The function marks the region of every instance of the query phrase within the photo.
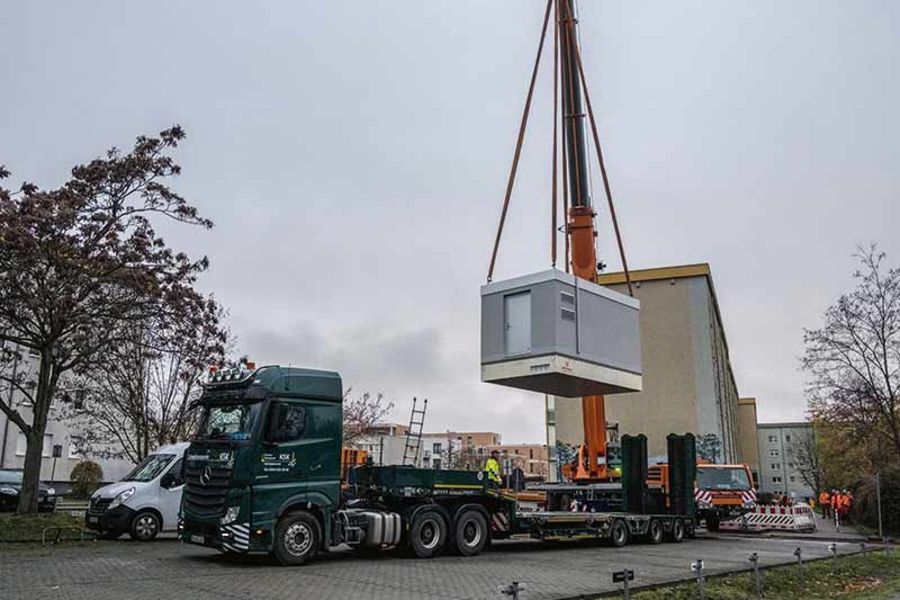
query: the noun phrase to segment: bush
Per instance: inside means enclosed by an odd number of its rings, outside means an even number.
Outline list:
[[[75,465],[71,472],[70,479],[73,483],[72,490],[73,497],[77,499],[88,499],[93,492],[99,487],[102,481],[103,475],[101,467],[96,462],[85,460]]]
[[[900,512],[896,508],[900,503],[900,469],[895,467],[881,474],[881,502],[884,534],[900,535]],[[874,478],[866,478],[857,488],[852,509],[855,522],[873,530],[877,531],[878,523],[876,488]]]

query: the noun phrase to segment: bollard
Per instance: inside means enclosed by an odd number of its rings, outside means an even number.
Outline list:
[[[797,547],[793,554],[797,557],[798,568],[801,582],[801,583],[805,583],[805,577],[802,556],[802,551],[800,547]]]
[[[508,586],[502,587],[500,590],[501,593],[506,596],[511,596],[512,600],[519,600],[519,592],[524,591],[525,587],[518,582],[514,581]]]
[[[860,552],[865,552],[867,547],[865,543],[866,542],[860,542],[859,547],[860,545]]]
[[[831,543],[828,547],[828,549],[832,555],[832,556],[835,560],[837,557],[837,544],[835,543]]]
[[[751,562],[754,573],[754,577],[756,592],[758,598],[763,598],[762,585],[761,574],[759,568],[759,559],[758,554],[754,552],[750,555],[749,560]]]
[[[614,572],[612,578],[614,583],[623,583],[623,598],[626,600],[630,600],[630,596],[629,581],[634,580],[634,570],[625,569],[621,571]]]
[[[889,537],[883,537],[882,540],[883,542],[883,546],[886,554],[890,555],[892,551],[891,545],[891,541]]]
[[[704,567],[703,559],[698,559],[697,561],[691,564],[691,570],[696,573],[697,577],[698,591],[700,600],[705,600],[705,590]]]

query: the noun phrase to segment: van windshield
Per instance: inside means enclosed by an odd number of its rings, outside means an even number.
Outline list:
[[[218,404],[205,406],[197,437],[211,439],[224,439],[237,441],[250,439],[255,424],[261,411],[262,404],[258,402],[251,404]]]
[[[122,480],[125,481],[130,481],[147,482],[151,481],[161,474],[174,457],[174,454],[151,454],[144,459],[137,467]]]
[[[709,467],[705,468],[697,468],[698,487],[703,490],[718,490],[722,491],[735,490],[748,490],[752,488],[746,470],[740,467],[728,468]]]

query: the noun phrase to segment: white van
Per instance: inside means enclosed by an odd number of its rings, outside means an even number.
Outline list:
[[[185,442],[162,447],[150,454],[121,481],[101,487],[92,494],[86,516],[86,528],[98,531],[102,538],[115,539],[127,531],[134,540],[147,541],[154,539],[160,531],[177,529],[183,487],[182,472],[183,457],[190,443]]]

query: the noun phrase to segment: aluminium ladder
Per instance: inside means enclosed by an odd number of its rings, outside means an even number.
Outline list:
[[[407,431],[402,465],[416,466],[417,465],[422,442],[421,440],[428,400],[424,398],[421,410],[417,409],[418,401],[414,396],[409,426]]]

